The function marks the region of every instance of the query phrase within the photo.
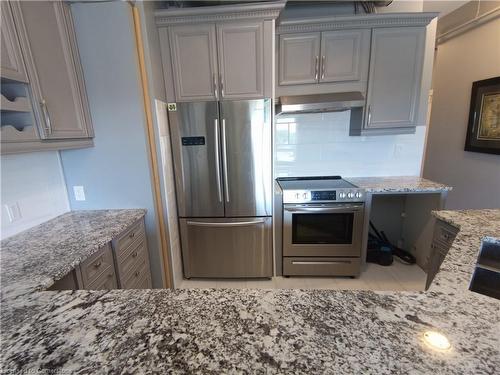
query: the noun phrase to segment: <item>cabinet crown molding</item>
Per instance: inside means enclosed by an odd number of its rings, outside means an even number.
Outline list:
[[[373,14],[348,16],[330,17],[315,17],[295,19],[278,19],[276,30],[277,34],[295,32],[312,32],[330,30],[367,28],[386,27],[425,26],[429,24],[431,20],[437,17],[439,13],[431,12],[423,12],[421,13],[395,13]]]
[[[168,9],[155,10],[155,18],[157,26],[165,26],[189,23],[196,23],[219,22],[250,19],[276,19],[287,2],[284,0],[270,2],[239,4],[232,5],[212,6],[184,8]]]

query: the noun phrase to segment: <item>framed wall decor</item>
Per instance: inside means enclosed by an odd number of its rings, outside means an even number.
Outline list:
[[[478,81],[472,83],[471,99],[467,132],[465,146],[465,151],[477,152],[495,154],[500,154],[500,76],[492,78]]]

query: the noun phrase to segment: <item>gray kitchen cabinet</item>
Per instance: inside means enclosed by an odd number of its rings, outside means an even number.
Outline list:
[[[151,279],[149,257],[144,222],[143,218],[141,220],[125,230],[125,231],[112,241],[115,262],[118,275],[118,280],[120,288],[125,289],[134,289],[151,288]]]
[[[197,24],[195,25],[188,25],[174,26],[169,28],[172,64],[176,96],[176,101],[216,100],[218,96],[218,82],[219,78],[217,64],[216,35],[216,29],[214,24]]]
[[[12,8],[30,84],[34,114],[39,125],[39,131],[41,138],[50,140],[67,139],[86,139],[94,136],[88,104],[70,10],[70,5],[62,1],[48,2],[27,1],[27,2],[11,2]]]
[[[374,29],[372,34],[371,53],[365,121],[365,129],[407,128],[416,126],[421,83],[426,27],[396,27],[394,28],[382,28]]]
[[[217,37],[220,95],[222,99],[239,99],[260,98],[264,97],[264,21],[248,21],[246,22],[222,23],[217,25]]]
[[[285,34],[280,36],[279,43],[279,85],[291,85],[311,83],[317,83],[319,75],[319,66],[321,33],[303,33],[299,34]]]
[[[119,288],[124,289],[148,289],[152,287],[149,257],[145,230],[144,217],[128,227],[121,233],[103,246],[93,254],[84,260],[70,272],[52,285],[48,290],[70,290],[83,289],[98,290]]]
[[[358,81],[363,78],[363,71],[368,69],[370,37],[371,33],[369,29],[363,30],[343,30],[323,32],[321,36],[321,54],[319,82],[329,82]]]
[[[6,78],[8,79],[26,83],[28,81],[24,64],[22,57],[21,49],[17,35],[11,10],[9,3],[5,1],[1,1],[1,22],[0,26],[1,30],[1,69],[0,71],[2,79]]]
[[[201,24],[173,26],[169,28],[169,36],[170,50],[176,101],[199,101],[210,100],[263,98],[265,87],[264,81],[265,70],[264,57],[265,53],[264,32],[264,21],[240,21],[214,24]]]
[[[426,286],[426,290],[429,288],[432,282],[439,271],[440,267],[453,243],[458,232],[458,229],[441,220],[436,220],[431,245],[431,250],[426,269],[427,273]]]
[[[232,2],[214,6],[208,6],[160,9],[155,10],[155,20],[158,28],[167,102],[186,102],[228,100],[261,99],[273,97],[274,63],[274,42],[275,20],[286,4],[282,1],[244,3]]]

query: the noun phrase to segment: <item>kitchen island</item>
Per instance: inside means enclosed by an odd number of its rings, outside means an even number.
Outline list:
[[[500,238],[500,210],[479,210],[475,211],[440,211],[433,214],[461,229],[430,289],[426,292],[387,292],[307,290],[180,290],[42,291],[65,270],[71,269],[76,257],[38,257],[38,272],[34,264],[27,268],[38,276],[31,278],[26,272],[25,262],[16,252],[29,256],[30,250],[24,248],[22,239],[26,232],[2,242],[1,263],[2,287],[2,370],[7,373],[32,370],[88,373],[219,373],[238,372],[261,373],[450,373],[465,374],[494,373],[500,366],[500,301],[467,290],[482,237]],[[422,335],[425,330],[437,330],[449,338],[452,348],[443,352],[436,351],[423,344]],[[104,221],[113,226],[111,218],[102,215],[91,224],[101,228]],[[58,245],[54,243],[35,249],[50,255]],[[108,241],[110,233],[104,233],[101,240],[95,239],[95,244]],[[90,247],[86,246],[81,249],[87,255]]]

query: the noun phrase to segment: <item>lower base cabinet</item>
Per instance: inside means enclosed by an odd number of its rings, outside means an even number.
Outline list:
[[[432,282],[439,271],[440,267],[453,243],[454,240],[459,230],[440,220],[436,220],[431,246],[431,251],[427,265],[426,291],[429,288]]]
[[[55,282],[48,290],[67,290],[86,289],[90,290],[129,289],[150,289],[152,286],[149,259],[149,255],[145,231],[144,218],[129,227],[110,242],[106,244],[84,261],[72,271],[61,279]]]

